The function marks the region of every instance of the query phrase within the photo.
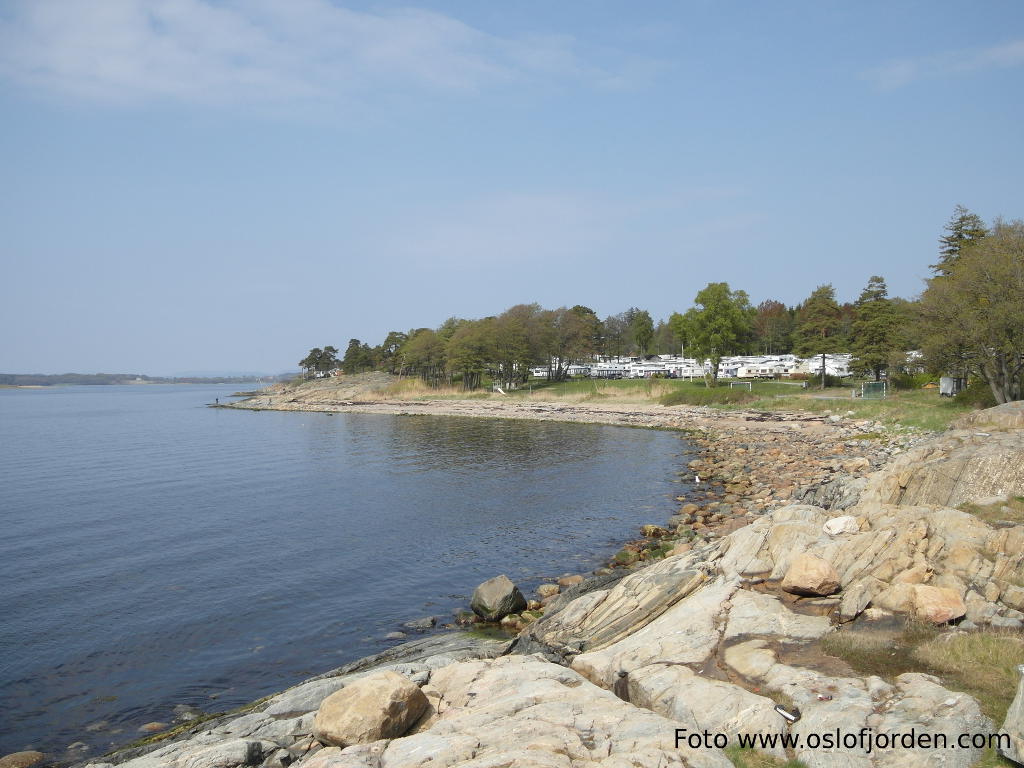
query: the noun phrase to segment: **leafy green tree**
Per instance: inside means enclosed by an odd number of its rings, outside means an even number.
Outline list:
[[[372,369],[375,362],[371,348],[366,344],[360,342],[360,340],[352,338],[349,342],[342,363],[344,370],[348,373],[357,373]]]
[[[604,331],[604,338],[601,353],[607,356],[618,357],[626,355],[630,348],[631,343],[629,322],[624,312],[614,315],[610,315],[603,321]]]
[[[948,272],[932,278],[921,298],[921,329],[924,353],[932,368],[938,372],[964,372],[978,376],[989,386],[997,403],[1024,399],[1024,222],[1017,220],[1010,222],[997,221],[988,235],[963,245],[958,258],[949,266]]]
[[[301,360],[298,364],[305,372],[306,376],[316,369],[316,365],[323,353],[322,348],[312,348],[309,352],[306,357]]]
[[[326,372],[338,366],[338,350],[334,347],[329,345],[322,348],[313,348],[305,358],[299,362],[299,366],[305,370],[307,377],[311,373]]]
[[[494,317],[475,321],[467,321],[459,325],[448,342],[447,347],[448,364],[451,372],[461,375],[463,389],[470,390],[478,388],[482,382],[483,375],[494,358],[493,329]]]
[[[535,358],[531,338],[536,312],[540,308],[536,305],[518,305],[507,310],[495,319],[491,326],[493,356],[491,362],[496,365],[495,378],[505,388],[527,381],[530,366]]]
[[[826,354],[840,351],[843,346],[841,334],[842,326],[842,312],[836,301],[834,288],[830,283],[816,288],[800,307],[797,312],[794,352],[802,357],[821,354],[821,387],[824,388],[826,379],[825,362]]]
[[[788,352],[792,347],[791,335],[794,323],[793,313],[781,302],[769,299],[762,302],[757,306],[753,324],[755,347],[758,352],[765,354],[780,354]]]
[[[407,371],[416,375],[432,386],[438,386],[446,376],[447,362],[446,341],[434,330],[427,327],[410,331],[408,340],[403,344],[399,352],[400,364],[400,371]]]
[[[679,354],[681,341],[676,336],[670,324],[664,320],[659,320],[654,330],[654,339],[652,343],[652,349],[655,354]]]
[[[603,322],[591,308],[581,305],[575,305],[569,310],[577,316],[580,326],[576,346],[572,354],[577,362],[588,361],[600,351],[603,342],[604,332]]]
[[[544,340],[550,381],[561,381],[567,377],[568,366],[575,360],[585,356],[589,348],[592,334],[588,319],[585,314],[562,307],[557,309],[543,312],[542,319],[544,326]]]
[[[899,337],[899,319],[889,298],[885,279],[879,276],[872,276],[856,302],[856,315],[852,324],[850,349],[854,357],[854,365],[859,369],[873,372],[875,382],[880,380],[882,371],[886,369],[896,350],[900,348]]]
[[[699,361],[706,360],[711,361],[711,370],[705,372],[705,381],[707,388],[717,386],[721,358],[742,348],[749,338],[753,313],[747,294],[741,290],[732,291],[727,283],[710,283],[695,296],[695,305],[683,315],[673,315],[670,323],[674,322],[676,335],[684,339],[687,351]]]
[[[402,332],[396,331],[390,331],[380,348],[380,355],[381,367],[393,374],[397,373],[400,368],[400,362],[399,352],[402,346],[408,339],[408,335]]]
[[[899,336],[903,347],[909,350],[918,350],[921,346],[919,327],[920,304],[918,300],[909,300],[899,297],[890,297],[890,303],[897,318],[897,324],[899,328]]]
[[[965,247],[984,238],[989,232],[981,218],[961,205],[957,205],[951,218],[944,228],[947,234],[940,238],[939,263],[930,266],[937,275],[949,275]]]
[[[630,329],[636,349],[640,355],[646,355],[649,349],[654,336],[654,325],[650,314],[645,310],[635,310],[630,320]]]

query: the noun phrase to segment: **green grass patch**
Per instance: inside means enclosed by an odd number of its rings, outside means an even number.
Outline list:
[[[820,413],[824,411],[841,412],[853,411],[853,418],[874,420],[886,425],[910,427],[932,431],[946,430],[952,421],[972,410],[970,406],[957,402],[951,398],[941,398],[935,390],[900,391],[892,393],[884,400],[866,400],[851,397],[852,387],[821,390],[812,390],[796,396],[786,397],[763,398],[747,405],[762,410],[801,410]]]
[[[796,411],[845,413],[852,410],[853,418],[874,420],[891,427],[909,427],[932,431],[944,430],[958,417],[971,411],[971,405],[955,399],[940,397],[936,389],[919,389],[893,391],[883,400],[866,400],[852,397],[852,392],[860,387],[857,382],[821,390],[812,385],[804,390],[800,381],[753,380],[749,392],[745,385],[729,388],[730,380],[720,380],[717,387],[708,388],[702,379],[599,379],[581,378],[552,383],[542,379],[532,381],[507,395],[512,398],[531,398],[540,400],[601,401],[632,403],[660,403],[664,405],[708,405],[725,409],[735,408],[774,411]],[[865,439],[883,436],[875,432],[859,437]],[[466,394],[452,393],[454,399]]]
[[[796,759],[783,760],[760,753],[750,748],[744,748],[737,745],[732,745],[725,748],[724,753],[736,768],[806,768],[806,764]]]

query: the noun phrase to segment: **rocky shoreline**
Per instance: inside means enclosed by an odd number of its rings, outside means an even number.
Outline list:
[[[831,728],[922,728],[949,733],[995,731],[972,697],[949,690],[928,674],[906,673],[889,682],[800,665],[801,649],[847,623],[902,614],[1019,630],[1024,614],[1024,526],[1012,521],[988,521],[947,507],[956,500],[981,501],[997,492],[1024,494],[1024,438],[1019,427],[1000,431],[996,422],[935,437],[889,433],[872,423],[847,419],[843,414],[816,416],[680,408],[430,401],[426,403],[280,403],[281,410],[322,410],[553,419],[686,429],[703,450],[684,472],[700,477],[700,490],[664,525],[651,524],[597,575],[573,577],[537,596],[536,614],[505,624],[521,630],[511,644],[458,632],[432,635],[314,678],[236,715],[183,728],[172,740],[113,754],[92,766],[299,766],[303,768],[413,766],[430,758],[439,765],[732,765],[720,749],[676,746],[677,727],[806,734]],[[767,748],[774,757],[799,757],[807,765],[971,765],[980,751],[863,754],[856,751]],[[346,711],[346,686],[386,672],[404,681],[373,677],[369,697],[350,687],[349,701],[359,712]],[[376,724],[357,737],[343,735],[351,718]],[[398,723],[393,711],[422,706],[414,722]],[[779,716],[778,701],[803,712],[795,723]]]

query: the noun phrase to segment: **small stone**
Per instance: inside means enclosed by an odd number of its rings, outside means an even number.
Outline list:
[[[692,550],[692,545],[688,542],[684,542],[680,541],[675,544],[669,554],[669,556],[674,556],[687,553]]]
[[[436,626],[437,621],[436,617],[430,616],[405,622],[402,626],[407,629],[415,631],[426,631]]]
[[[165,730],[169,726],[165,723],[156,721],[152,721],[140,726],[138,730],[145,733],[153,733]]]
[[[837,536],[843,534],[851,534],[859,532],[859,526],[855,517],[848,515],[829,519],[823,526],[823,531],[830,536]]]
[[[571,575],[564,576],[558,579],[559,586],[566,588],[576,585],[584,581],[584,576],[577,574]]]
[[[406,638],[407,634],[403,632],[399,631],[394,631],[386,634],[384,639],[389,640],[394,640]]]
[[[618,563],[625,565],[628,565],[634,563],[640,559],[639,554],[634,550],[623,548],[614,556],[614,560]]]
[[[537,593],[542,599],[550,596],[560,594],[560,587],[556,584],[545,583],[538,586]]]
[[[200,717],[204,714],[203,710],[193,706],[184,704],[178,704],[172,709],[176,722],[183,722],[190,721]]]

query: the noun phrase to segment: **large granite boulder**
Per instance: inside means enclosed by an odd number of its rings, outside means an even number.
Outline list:
[[[855,510],[890,504],[904,506],[936,505],[946,507],[956,507],[985,498],[1009,494],[1024,495],[1024,430],[1015,429],[1007,431],[954,431],[946,433],[899,456],[886,468],[870,476]]]
[[[919,584],[913,586],[913,609],[918,618],[931,623],[942,624],[966,615],[966,606],[959,593],[951,589]]]
[[[1024,430],[1024,401],[1015,401],[971,413],[961,417],[953,423],[952,428],[960,430],[981,430],[988,431],[1011,430]]]
[[[802,553],[792,559],[781,583],[781,588],[788,593],[807,596],[825,596],[833,594],[840,588],[839,576],[829,562],[815,555],[807,553]]]
[[[521,611],[527,608],[527,602],[518,588],[506,575],[502,574],[479,585],[473,593],[470,604],[473,611],[482,618],[489,621],[498,621],[507,615]]]
[[[1024,666],[1020,666],[1017,671],[1023,675],[1019,679],[1015,697],[1008,710],[1000,732],[1009,736],[1010,742],[1006,748],[1000,747],[1000,754],[1016,763],[1024,765]]]
[[[401,736],[412,727],[427,709],[428,702],[420,688],[405,677],[389,670],[383,670],[362,678],[327,697],[321,704],[314,721],[314,736],[325,744],[336,746],[348,746]]]

